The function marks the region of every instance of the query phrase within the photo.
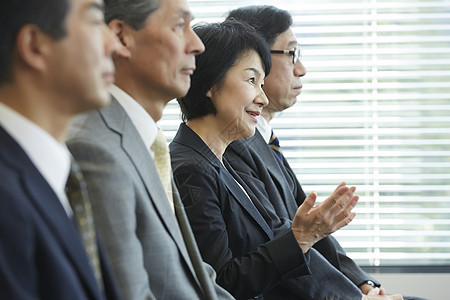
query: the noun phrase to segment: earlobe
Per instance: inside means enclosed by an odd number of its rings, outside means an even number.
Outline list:
[[[16,48],[19,56],[22,61],[27,65],[33,69],[40,71],[45,71],[47,67],[46,60],[46,56],[50,54],[51,49],[49,43],[51,38],[42,32],[39,28],[34,25],[27,25],[22,27],[17,35],[16,44]]]
[[[114,54],[120,57],[127,58],[131,57],[131,54],[129,50],[129,47],[132,43],[132,39],[131,35],[127,34],[128,32],[128,27],[124,22],[120,20],[114,19],[108,25],[108,26],[115,35],[119,41],[117,49]]]

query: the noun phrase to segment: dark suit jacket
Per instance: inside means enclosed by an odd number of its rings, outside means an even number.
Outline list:
[[[75,119],[68,137],[67,144],[83,172],[92,204],[96,224],[121,290],[125,299],[135,300],[162,299],[231,299],[230,295],[214,282],[216,274],[211,267],[203,263],[176,188],[173,188],[175,212],[171,209],[165,192],[150,154],[128,115],[116,99],[112,98],[111,104],[105,108],[82,115]]]
[[[75,225],[69,218],[54,192],[22,149],[10,135],[0,125],[0,263],[0,298],[5,299],[44,299],[48,300],[75,299],[105,299],[97,284],[86,253]],[[105,293],[109,299],[119,299],[118,294],[101,251],[100,256],[105,286]]]
[[[270,202],[261,195],[255,195],[224,159],[224,166],[198,136],[183,123],[170,146],[175,180],[177,184],[201,252],[204,259],[214,267],[218,275],[217,282],[227,289],[238,299],[244,299],[263,293],[266,299],[318,299],[334,294],[325,290],[320,281],[313,286],[303,279],[311,276],[301,276],[309,273],[309,269],[300,249],[290,229],[290,221],[278,218],[270,207]],[[323,276],[336,277],[336,270],[314,250],[310,250],[305,258],[313,260],[318,269],[328,270]],[[354,286],[352,295],[350,282],[344,280],[342,288],[349,291],[347,296],[356,295],[360,298],[362,294]],[[251,201],[236,182],[237,180],[247,192]]]
[[[278,216],[292,219],[299,205],[302,204],[306,196],[295,174],[283,155],[283,162],[274,154],[273,150],[269,147],[257,129],[253,137],[235,141],[229,145],[224,155],[235,170],[252,190],[265,190],[267,196],[275,209]],[[351,259],[347,256],[345,252],[336,240],[331,236],[323,239],[314,246],[333,266],[339,270],[352,281],[355,285],[359,285],[367,280],[371,280],[378,284],[373,278],[366,273]]]

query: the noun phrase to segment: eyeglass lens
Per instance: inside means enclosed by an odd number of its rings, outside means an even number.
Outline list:
[[[297,64],[298,62],[301,58],[301,48],[302,47],[299,46],[295,47],[294,51],[293,60],[293,64]]]

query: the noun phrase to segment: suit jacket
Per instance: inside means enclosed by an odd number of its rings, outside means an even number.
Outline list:
[[[342,280],[332,281],[331,279],[339,276],[339,272],[315,250],[309,250],[305,258],[292,233],[290,220],[278,218],[263,194],[249,190],[245,183],[233,170],[224,158],[224,166],[197,134],[182,123],[170,147],[174,176],[200,249],[205,261],[211,264],[218,274],[217,281],[238,299],[244,299],[264,293],[264,299],[323,299],[327,297],[334,299],[361,299],[361,291],[342,275]],[[313,272],[321,273],[312,281],[310,276],[300,276],[311,274],[307,262],[308,258]],[[331,281],[329,287],[323,288],[323,281]],[[338,283],[343,290],[336,293]],[[246,194],[236,181],[246,190]]]
[[[252,190],[265,190],[267,196],[275,209],[278,216],[293,219],[298,206],[302,204],[306,196],[295,174],[284,157],[282,161],[277,157],[261,135],[257,129],[253,137],[235,141],[229,145],[224,155],[235,170]],[[351,259],[346,254],[344,250],[332,236],[328,236],[317,243],[314,246],[333,266],[339,270],[356,285],[359,285],[367,280],[371,280],[378,284],[373,278],[366,273]]]
[[[125,299],[135,300],[146,299],[213,299],[222,298],[227,299],[231,297],[220,287],[214,283],[215,275],[211,267],[204,264],[199,253],[176,188],[173,186],[175,213],[171,209],[153,161],[131,120],[114,97],[110,106],[81,116],[76,120],[68,137],[68,146],[81,168],[88,185],[88,190],[93,206],[94,217],[100,237],[104,244],[120,287]]]
[[[0,270],[0,294],[2,299],[47,299],[51,300],[70,299],[76,300],[83,299],[106,299],[97,283],[75,224],[70,220],[55,193],[17,142],[0,126]],[[101,249],[99,255],[101,263],[107,299],[120,299]]]

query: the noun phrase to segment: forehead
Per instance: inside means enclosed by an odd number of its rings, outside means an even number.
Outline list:
[[[191,19],[192,17],[192,13],[190,10],[186,0],[162,0],[160,1],[160,5],[159,9],[154,13],[161,15],[165,18],[169,19],[175,17],[186,17]]]
[[[103,0],[71,0],[69,1],[71,4],[69,14],[72,14],[83,13],[90,10],[96,10],[100,12],[103,12],[104,6]]]
[[[297,46],[298,42],[292,29],[293,28],[290,28],[285,31],[279,35],[277,37],[272,47],[274,49],[286,50],[289,49],[293,48]]]
[[[255,71],[260,74],[264,75],[263,66],[262,61],[259,55],[255,50],[252,49],[242,53],[238,56],[234,65],[235,69],[241,69]]]

